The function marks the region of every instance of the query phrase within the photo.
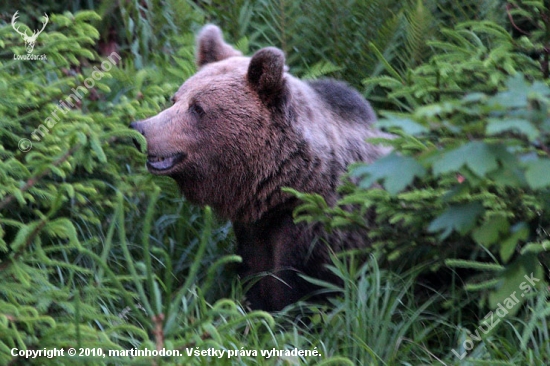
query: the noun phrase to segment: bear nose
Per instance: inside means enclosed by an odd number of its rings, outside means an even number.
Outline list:
[[[134,129],[144,136],[145,136],[144,130],[142,125],[139,120],[135,122],[133,122],[128,126],[133,129]],[[137,140],[133,138],[133,142],[136,148],[140,151],[141,151],[141,147]]]

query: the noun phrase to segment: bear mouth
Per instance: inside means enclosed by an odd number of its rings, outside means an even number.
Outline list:
[[[170,170],[177,164],[185,158],[185,154],[181,153],[178,153],[173,155],[165,157],[160,156],[148,155],[147,160],[147,167],[152,173],[161,174],[168,172]]]

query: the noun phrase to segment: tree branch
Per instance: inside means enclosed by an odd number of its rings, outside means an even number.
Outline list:
[[[35,176],[30,178],[26,183],[20,190],[22,192],[26,191],[32,187],[42,178],[50,173],[52,167],[58,166],[67,160],[75,151],[79,149],[81,145],[80,144],[75,146],[69,150],[57,160],[53,162],[49,168],[40,173]],[[0,203],[0,210],[4,209],[7,206],[15,199],[15,196],[12,194],[5,197]]]

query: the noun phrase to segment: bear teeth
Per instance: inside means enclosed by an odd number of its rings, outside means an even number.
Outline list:
[[[151,156],[147,159],[151,162],[159,162],[164,160],[166,159],[162,157],[152,156]]]

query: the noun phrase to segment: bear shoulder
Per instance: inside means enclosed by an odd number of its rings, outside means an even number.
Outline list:
[[[372,123],[376,121],[376,116],[374,111],[364,97],[346,83],[332,79],[320,79],[306,82],[315,92],[331,111],[347,120],[354,121],[361,121],[364,123]]]

